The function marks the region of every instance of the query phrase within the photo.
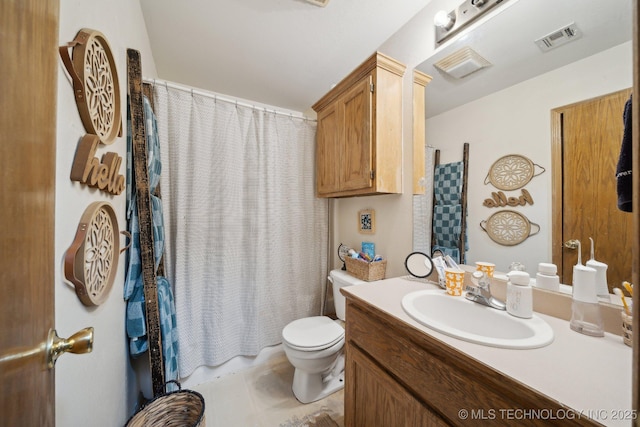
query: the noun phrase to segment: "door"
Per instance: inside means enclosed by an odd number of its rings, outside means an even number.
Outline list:
[[[575,239],[581,241],[583,265],[590,257],[590,236],[595,242],[595,259],[608,264],[607,277],[609,288],[620,287],[622,280],[631,281],[632,263],[632,215],[617,209],[617,195],[615,174],[624,128],[622,116],[625,104],[631,93],[629,89],[553,110],[554,134],[558,137],[554,144],[554,188],[561,184],[559,194],[554,194],[554,220],[553,255],[562,283],[572,284],[572,269],[578,259],[578,250],[564,246],[564,242]]]
[[[343,123],[344,136],[341,142],[340,176],[341,190],[354,190],[370,188],[373,182],[372,178],[373,166],[372,127],[372,77],[368,76],[357,83],[343,95],[339,103],[343,111],[344,125]]]
[[[349,397],[345,402],[345,425],[376,427],[396,426],[401,427],[418,427],[422,426],[437,427],[443,427],[448,425],[440,416],[423,405],[406,389],[393,379],[356,346],[352,344],[347,351],[347,371],[349,376],[345,386],[350,388],[346,392]]]
[[[59,0],[1,0],[0,5],[0,157],[0,279],[0,358],[4,358],[0,366],[0,424],[10,426],[54,426],[54,372],[45,368],[43,351],[35,351],[33,356],[7,361],[5,356],[30,349],[43,350],[37,347],[47,340],[49,330],[54,324],[54,207],[58,22],[59,18]]]
[[[340,190],[339,179],[339,167],[340,157],[338,140],[340,140],[340,121],[338,115],[337,103],[335,102],[318,113],[317,122],[316,163],[317,167],[316,180],[317,191],[318,195],[323,195],[333,193]]]

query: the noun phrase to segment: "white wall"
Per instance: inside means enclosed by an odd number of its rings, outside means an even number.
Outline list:
[[[106,303],[94,308],[87,308],[77,298],[72,287],[63,281],[62,262],[66,250],[73,241],[81,215],[92,201],[109,201],[117,214],[120,229],[126,229],[125,212],[125,194],[113,196],[70,181],[69,175],[78,140],[86,133],[77,110],[70,81],[61,61],[58,72],[57,130],[55,251],[56,257],[55,304],[55,325],[60,337],[67,337],[83,327],[91,326],[95,328],[94,349],[90,355],[63,355],[58,361],[56,367],[56,425],[68,427],[77,426],[107,426],[124,425],[134,407],[138,389],[129,361],[124,325],[125,305],[122,297],[124,274],[124,255],[120,255],[116,279]],[[59,46],[73,40],[80,28],[90,28],[102,32],[109,42],[116,63],[120,86],[122,117],[126,135],[126,97],[127,91],[126,48],[134,48],[141,52],[144,77],[156,77],[156,70],[138,1],[124,0],[61,0],[60,17]],[[123,136],[108,146],[101,146],[96,154],[99,158],[109,150],[126,159],[126,140]],[[118,173],[125,175],[125,166],[123,162]]]
[[[632,50],[631,41],[603,52],[428,119],[426,125],[427,143],[441,149],[441,163],[460,160],[463,142],[470,142],[470,152],[468,190],[468,231],[470,248],[466,262],[472,264],[476,261],[494,261],[500,271],[506,271],[511,262],[518,261],[524,264],[531,275],[535,274],[538,262],[551,262],[552,251],[551,244],[552,209],[551,202],[551,109],[632,87],[631,62]],[[484,207],[482,202],[498,189],[490,184],[485,186],[484,181],[493,163],[503,155],[521,154],[547,170],[523,187],[529,191],[535,204],[514,208],[542,228],[540,233],[515,246],[502,246],[492,241],[479,225],[481,220],[485,220],[500,209]],[[508,196],[520,196],[520,190],[504,192]],[[622,110],[619,117],[622,123]]]
[[[403,194],[393,195],[382,195],[337,199],[333,203],[333,241],[332,250],[334,267],[341,266],[336,254],[338,245],[342,243],[358,249],[363,241],[373,241],[376,245],[376,251],[388,260],[386,277],[393,277],[407,274],[404,267],[404,260],[413,248],[412,236],[413,206],[412,184],[413,168],[413,108],[412,103],[413,69],[431,55],[435,44],[433,22],[433,18],[436,12],[442,9],[449,10],[458,5],[456,0],[432,0],[429,4],[378,49],[382,52],[405,64],[407,68],[403,80]],[[373,235],[358,234],[357,211],[366,208],[375,209],[376,231]]]

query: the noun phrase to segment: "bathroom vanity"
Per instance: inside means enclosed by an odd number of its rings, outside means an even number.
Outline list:
[[[346,325],[345,426],[365,426],[369,427],[473,425],[481,423],[489,425],[631,425],[636,416],[631,409],[632,352],[619,335],[607,333],[604,338],[594,338],[571,331],[567,321],[538,313],[554,330],[554,342],[544,347],[524,350],[497,348],[468,342],[434,331],[411,318],[402,308],[401,299],[410,292],[427,289],[439,289],[436,285],[409,278],[394,278],[341,289],[347,300]]]

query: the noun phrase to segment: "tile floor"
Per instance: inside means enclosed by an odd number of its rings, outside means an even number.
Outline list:
[[[297,401],[291,390],[294,370],[287,359],[283,351],[281,354],[268,360],[265,364],[221,377],[209,382],[190,388],[202,394],[205,400],[205,414],[207,427],[302,427],[307,425],[307,421],[313,421],[315,415],[325,411],[342,427],[344,410],[343,401],[344,390],[339,391],[319,401],[308,404],[302,404]]]

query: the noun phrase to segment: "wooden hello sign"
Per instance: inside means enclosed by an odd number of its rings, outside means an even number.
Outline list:
[[[533,205],[534,201],[531,195],[526,189],[522,189],[520,197],[507,197],[503,191],[493,192],[491,194],[492,197],[484,200],[483,206],[490,208],[504,207],[508,206],[513,207],[520,206],[524,206],[527,204]]]
[[[96,151],[101,139],[97,136],[92,134],[86,134],[80,141],[78,145],[71,170],[70,179],[118,196],[125,188],[126,184],[125,177],[121,174],[117,174],[123,159],[117,153],[109,152],[103,155],[101,161],[95,156]]]

